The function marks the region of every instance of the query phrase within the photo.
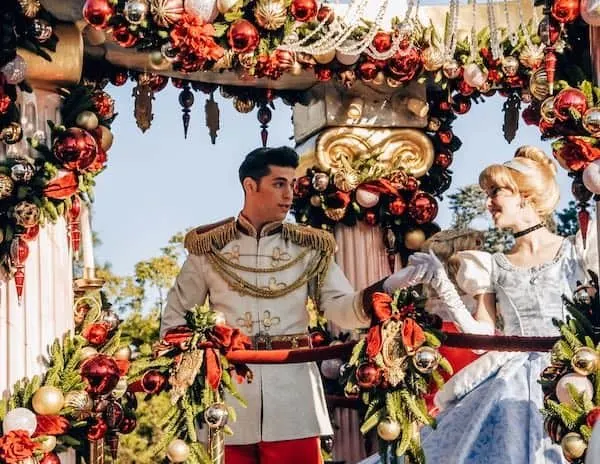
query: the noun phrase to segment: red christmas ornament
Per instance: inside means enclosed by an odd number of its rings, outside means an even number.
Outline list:
[[[259,34],[257,29],[251,22],[241,19],[233,23],[228,30],[228,43],[232,50],[237,53],[248,53],[255,50],[259,41]]]
[[[589,411],[586,417],[586,423],[588,427],[593,428],[595,424],[600,418],[600,407],[595,407]]]
[[[168,78],[164,76],[156,74],[152,74],[150,77],[148,86],[152,89],[152,91],[156,93],[164,89],[168,83]]]
[[[417,192],[410,201],[408,211],[411,218],[418,224],[424,224],[433,221],[438,213],[438,205],[436,199],[426,192]]]
[[[557,118],[561,121],[567,121],[570,117],[570,109],[576,110],[581,116],[587,109],[587,100],[585,94],[578,89],[572,88],[567,88],[560,91],[554,98],[554,111]]]
[[[327,21],[326,24],[331,24],[335,18],[335,14],[332,8],[326,5],[322,5],[319,9],[317,15],[317,19],[320,23],[321,22]]]
[[[410,192],[414,192],[418,189],[419,185],[419,181],[413,176],[408,176],[410,177],[407,177],[404,183],[404,189]]]
[[[128,78],[128,73],[125,71],[115,71],[110,78],[110,81],[113,85],[118,87],[123,85],[127,82]]]
[[[155,394],[160,392],[165,385],[167,380],[163,374],[156,370],[148,370],[143,376],[141,380],[141,385],[144,391],[149,394]]]
[[[4,94],[0,96],[0,115],[2,115],[6,114],[12,103],[11,99],[8,95]]]
[[[379,31],[373,39],[372,44],[375,50],[380,53],[384,53],[391,49],[392,43],[392,39],[390,33]]]
[[[12,263],[16,266],[20,266],[24,265],[29,253],[29,249],[27,244],[21,236],[17,236],[11,243],[10,252],[10,256]]]
[[[569,23],[575,21],[580,15],[580,0],[554,0],[551,10],[551,15],[558,21],[562,23]]]
[[[118,366],[113,358],[99,354],[85,360],[81,367],[81,372],[82,378],[88,383],[87,391],[97,395],[103,395],[107,394],[115,388],[120,378]]]
[[[53,452],[52,452],[45,454],[41,460],[40,459],[39,464],[61,464],[61,462],[57,454]]]
[[[128,48],[133,47],[137,42],[137,38],[129,29],[127,25],[121,24],[113,28],[112,33],[114,39],[121,47]]]
[[[97,154],[91,165],[86,170],[93,173],[98,173],[106,166],[107,160],[107,154],[99,145],[98,148]]]
[[[405,211],[407,206],[406,203],[403,198],[399,197],[395,197],[389,204],[389,213],[395,216],[399,216],[402,215]]]
[[[87,326],[82,333],[83,337],[87,339],[90,344],[95,345],[101,345],[106,342],[109,333],[109,329],[106,323],[98,322],[100,323],[94,323]]]
[[[69,233],[71,240],[71,246],[74,253],[78,256],[80,245],[81,236],[80,223],[79,219],[81,211],[81,201],[79,196],[73,195],[71,207],[68,213],[69,219]]]
[[[290,12],[294,19],[301,22],[306,22],[314,19],[317,14],[318,9],[316,0],[293,0],[291,6]]]
[[[422,62],[421,54],[418,48],[411,46],[399,49],[393,57],[389,59],[387,64],[389,72],[391,73],[393,78],[401,82],[407,82],[413,79],[421,68]]]
[[[449,101],[443,100],[438,103],[438,108],[439,110],[444,112],[446,111],[450,111],[451,109],[451,104]]]
[[[130,433],[135,429],[137,425],[137,421],[135,417],[131,417],[125,416],[127,417],[124,417],[121,423],[119,428],[119,432],[123,434],[128,434]]]
[[[438,153],[435,160],[435,164],[441,167],[446,169],[450,166],[453,160],[453,156],[452,153],[448,152],[440,152],[442,153]]]
[[[358,68],[358,74],[361,79],[366,82],[371,81],[374,79],[379,71],[379,67],[375,63],[371,61],[367,61],[360,64]]]
[[[377,217],[374,211],[366,211],[364,215],[364,222],[369,225],[373,226],[377,224]]]
[[[458,89],[459,93],[464,96],[469,96],[474,93],[475,88],[466,83],[463,79],[459,82]]]
[[[40,228],[39,224],[37,224],[33,226],[26,229],[22,236],[23,239],[27,241],[31,241],[35,239],[39,234]]]
[[[83,16],[86,21],[96,29],[105,29],[114,12],[108,0],[86,0],[83,9]]]
[[[462,95],[457,95],[453,97],[452,109],[456,114],[461,115],[466,113],[470,110],[471,106],[471,99]]]
[[[369,389],[374,387],[380,383],[382,378],[382,372],[376,365],[369,363],[364,363],[357,367],[356,374],[357,384],[364,389]]]
[[[98,114],[100,118],[105,119],[111,119],[114,115],[114,99],[110,95],[105,92],[101,91],[97,91],[92,94],[91,99]]]
[[[97,143],[93,136],[88,132],[80,128],[72,127],[58,134],[53,144],[53,152],[55,157],[63,166],[66,169],[74,171],[82,171],[88,167],[94,160],[98,150]]]
[[[453,133],[449,130],[442,130],[438,131],[437,135],[439,139],[442,144],[447,145],[452,141],[453,137]]]
[[[315,74],[317,78],[320,82],[326,82],[331,80],[333,75],[332,70],[326,67],[317,67],[319,68],[315,68]]]
[[[303,176],[298,179],[294,185],[294,196],[301,198],[305,197],[309,194],[311,186],[311,179],[307,176]]]
[[[94,423],[90,426],[86,434],[87,438],[92,441],[102,440],[108,431],[108,427],[105,422],[102,418],[97,418]]]
[[[324,334],[320,332],[316,331],[315,332],[311,332],[310,336],[311,342],[312,347],[315,347],[324,346],[326,342],[326,338]]]

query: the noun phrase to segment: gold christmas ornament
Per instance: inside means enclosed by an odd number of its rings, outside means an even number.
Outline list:
[[[371,81],[372,85],[376,86],[380,86],[384,84],[387,81],[383,72],[378,72],[373,80]]]
[[[422,52],[423,67],[428,71],[436,71],[440,69],[444,64],[444,54],[438,47],[434,46],[430,46],[425,49]]]
[[[190,453],[189,446],[182,439],[176,439],[171,441],[167,448],[166,453],[168,459],[173,463],[181,463],[186,461]]]
[[[316,55],[313,56],[315,61],[320,64],[327,64],[331,62],[335,58],[336,54],[336,51],[337,50],[333,49],[328,52],[322,54]]]
[[[519,61],[526,67],[530,69],[535,69],[539,67],[542,63],[544,59],[544,45],[542,44],[537,45],[531,44],[526,44],[522,49],[519,55]]]
[[[12,196],[14,189],[14,182],[11,177],[5,174],[0,174],[0,200],[8,198]]]
[[[38,13],[41,7],[40,0],[19,0],[19,5],[20,5],[24,15],[29,18],[34,18]]]
[[[555,122],[556,117],[554,107],[554,97],[550,96],[544,100],[540,106],[540,114],[542,119],[546,122],[551,124]]]
[[[158,71],[166,70],[171,67],[171,63],[163,54],[160,50],[155,50],[150,52],[148,56],[148,61],[151,68]]]
[[[13,212],[13,216],[17,224],[23,227],[27,228],[35,226],[39,223],[40,214],[40,210],[38,206],[33,203],[26,201],[22,201],[15,205]]]
[[[77,126],[86,130],[90,131],[96,129],[98,126],[98,119],[95,113],[86,110],[78,114],[75,121]]]
[[[330,219],[337,222],[338,221],[342,220],[344,216],[346,213],[346,208],[327,208],[324,210],[324,214]]]
[[[250,53],[243,53],[238,55],[238,58],[240,65],[246,69],[251,69],[256,63],[256,59],[253,52]]]
[[[584,114],[582,118],[582,124],[585,130],[589,133],[594,137],[600,137],[600,107],[592,107],[587,110]]]
[[[65,398],[62,391],[56,387],[48,386],[43,386],[37,390],[32,399],[32,407],[35,412],[40,415],[57,415],[65,404]]]
[[[234,97],[233,105],[236,110],[240,113],[245,114],[250,112],[254,110],[255,106],[255,101],[250,98]]]
[[[434,371],[437,367],[439,363],[440,356],[438,352],[435,348],[427,346],[421,346],[417,350],[412,358],[413,364],[418,371],[424,374],[429,374]]]
[[[566,459],[570,461],[581,458],[584,454],[587,448],[587,444],[586,443],[581,435],[575,432],[570,432],[563,437],[561,441],[561,446]]]
[[[55,449],[57,442],[57,440],[55,436],[50,435],[46,435],[46,436],[41,437],[37,440],[39,440],[40,448],[42,452],[47,453],[51,452]]]
[[[598,364],[600,357],[595,350],[584,345],[576,350],[571,360],[571,366],[575,372],[581,375],[588,376],[597,370]]]
[[[506,76],[513,77],[518,73],[519,65],[519,61],[516,57],[512,56],[505,56],[502,60],[502,69]]]
[[[259,0],[256,4],[254,11],[254,14],[257,24],[261,27],[268,30],[276,30],[282,27],[285,23],[287,19],[287,8],[283,0]]]
[[[340,190],[344,192],[348,192],[354,190],[359,184],[360,179],[358,175],[355,171],[351,170],[339,169],[334,175],[334,185]]]
[[[23,135],[22,128],[20,124],[16,122],[11,122],[3,129],[0,135],[4,143],[11,145],[17,143],[22,140]]]
[[[113,135],[109,128],[105,126],[101,125],[97,127],[99,127],[101,132],[100,139],[100,145],[102,149],[102,150],[107,151],[111,148],[113,141]]]
[[[82,390],[68,392],[65,396],[65,407],[71,408],[72,412],[71,415],[78,420],[83,420],[91,415],[93,406],[93,401],[87,392]]]
[[[161,27],[167,27],[178,22],[182,18],[184,11],[183,0],[150,0],[150,12],[157,25]]]
[[[536,70],[532,75],[530,79],[529,85],[529,89],[532,96],[537,100],[542,101],[550,95],[550,91],[549,84],[547,78],[546,70],[543,67]]]
[[[389,417],[387,417],[378,424],[377,429],[378,436],[382,439],[386,441],[393,441],[397,439],[400,435],[401,431],[401,427],[399,423]]]
[[[419,250],[425,241],[426,239],[425,233],[420,229],[414,229],[407,232],[404,236],[404,245],[407,249],[412,250]]]
[[[118,348],[117,350],[113,355],[114,358],[118,360],[130,360],[132,352],[130,347],[128,345]]]

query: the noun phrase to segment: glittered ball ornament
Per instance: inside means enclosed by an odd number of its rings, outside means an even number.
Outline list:
[[[360,180],[358,174],[352,170],[340,169],[335,172],[333,179],[334,185],[340,190],[344,192],[349,192],[355,189],[358,185]]]
[[[26,201],[21,201],[14,206],[12,214],[17,224],[25,228],[35,227],[39,222],[40,216],[40,208],[36,204]]]
[[[390,202],[388,208],[389,212],[394,216],[401,216],[406,211],[407,205],[404,199],[400,197],[394,197]]]
[[[401,431],[401,427],[399,423],[395,420],[391,419],[389,416],[380,421],[377,427],[377,433],[380,438],[386,441],[393,441],[397,439],[400,435]]]
[[[575,21],[579,17],[580,13],[580,0],[553,0],[552,4],[551,13],[552,17],[561,23],[569,23]]]
[[[65,404],[65,398],[63,392],[58,388],[51,386],[41,386],[35,393],[32,399],[32,407],[35,412],[40,415],[55,415],[59,413]]]
[[[372,81],[376,77],[379,72],[379,67],[374,63],[370,61],[367,61],[360,64],[358,68],[358,75],[363,81],[368,82]]]
[[[591,136],[596,137],[600,137],[600,107],[593,107],[588,109],[587,109],[583,116],[581,121],[584,128]]]
[[[223,403],[215,403],[210,406],[204,411],[204,419],[210,429],[218,429],[224,427],[227,423],[229,418],[229,414],[226,405]]]
[[[254,51],[258,44],[260,36],[255,26],[251,22],[241,19],[233,23],[229,28],[227,36],[229,45],[234,52],[239,53],[248,53]]]
[[[596,160],[592,162],[584,169],[582,177],[582,181],[586,189],[590,192],[594,194],[600,194],[600,160]]]
[[[380,53],[384,53],[390,50],[392,45],[392,38],[390,34],[386,32],[380,31],[376,33],[376,34],[372,42],[372,46],[376,51]]]
[[[565,435],[562,439],[560,444],[564,454],[565,458],[570,462],[580,458],[585,454],[587,447],[586,443],[582,436],[578,433],[574,432],[570,432]]]
[[[88,325],[84,330],[82,334],[90,344],[98,346],[106,342],[108,338],[109,328],[107,324],[100,322]]]
[[[215,20],[219,13],[216,0],[184,0],[184,10],[188,13],[198,17],[203,21],[207,23],[211,23]]]
[[[83,9],[83,16],[87,23],[95,28],[100,29],[105,29],[113,15],[114,11],[109,1],[107,0],[86,0]]]
[[[69,408],[72,412],[73,417],[78,420],[82,420],[90,416],[93,408],[93,400],[87,392],[82,390],[69,391],[65,396],[65,406]]]
[[[146,372],[143,376],[141,380],[141,384],[142,388],[146,393],[151,394],[155,394],[161,391],[166,384],[167,380],[163,374],[159,371],[154,369]]]
[[[417,192],[410,201],[408,209],[410,217],[418,224],[422,224],[430,222],[434,220],[438,213],[438,205],[436,199],[426,192]]]
[[[355,195],[356,201],[361,207],[366,208],[371,208],[375,207],[378,203],[380,199],[380,194],[377,192],[373,192],[365,188],[359,187],[356,190]]]
[[[430,71],[436,71],[443,67],[445,63],[444,58],[444,54],[440,48],[435,46],[429,46],[422,51],[422,56],[423,66],[425,70]]]
[[[94,106],[99,117],[105,119],[109,119],[113,117],[115,109],[114,106],[115,105],[114,100],[110,95],[105,92],[101,91],[97,91],[92,94],[91,99]]]
[[[456,79],[461,76],[463,70],[461,65],[454,59],[450,59],[452,60],[445,61],[442,67],[442,71],[445,77],[449,79]]]
[[[573,373],[564,375],[557,383],[555,392],[559,402],[568,405],[572,405],[573,403],[567,386],[568,384],[572,385],[579,394],[585,395],[591,400],[593,396],[593,386],[588,377]]]
[[[254,9],[254,16],[258,25],[264,29],[272,31],[279,29],[284,25],[287,19],[287,8],[284,0],[258,0]]]
[[[58,162],[62,164],[65,169],[82,171],[90,165],[94,160],[98,151],[96,141],[90,133],[80,128],[73,127],[65,130],[57,135],[53,144],[53,153]]]
[[[581,116],[587,111],[587,99],[585,94],[581,90],[573,88],[567,88],[560,91],[554,98],[554,109],[557,120],[566,121],[571,117],[570,110],[576,110]]]
[[[318,8],[316,0],[292,0],[290,11],[291,14],[296,21],[305,22],[309,21],[315,18],[318,12]]]
[[[326,378],[331,380],[335,380],[339,378],[340,373],[340,369],[344,363],[344,361],[338,358],[333,358],[335,359],[330,359],[324,360],[321,364],[320,368],[322,375]]]
[[[104,395],[109,393],[118,383],[120,376],[119,367],[113,358],[101,354],[97,354],[83,362],[81,366],[81,376],[86,381],[88,392],[98,395]]]
[[[170,442],[167,448],[166,453],[167,457],[171,463],[182,463],[186,461],[190,454],[190,450],[186,442],[180,439],[175,439]]]
[[[30,409],[20,407],[11,410],[7,412],[2,422],[2,430],[4,435],[5,435],[12,431],[19,430],[23,430],[30,436],[35,432],[37,425],[36,415]]]
[[[485,83],[487,79],[487,73],[482,70],[478,64],[474,63],[470,63],[464,66],[463,74],[463,78],[466,83],[470,86],[478,89],[482,87]]]
[[[364,389],[369,389],[374,387],[380,383],[382,375],[381,369],[375,365],[370,363],[364,363],[359,365],[355,373],[357,381],[358,386]]]
[[[502,60],[501,64],[502,70],[506,76],[511,77],[516,76],[518,72],[519,68],[519,61],[516,57],[508,55],[510,56],[505,56]]]
[[[8,145],[12,145],[17,143],[21,141],[23,137],[23,130],[20,124],[16,122],[12,122],[5,126],[0,133],[0,137],[4,143]]]
[[[165,27],[175,24],[181,20],[184,12],[184,0],[150,0],[150,14],[158,26]]]
[[[9,198],[13,195],[14,189],[14,182],[11,177],[5,174],[0,174],[0,200],[3,200]]]
[[[312,184],[313,188],[319,192],[322,192],[326,190],[329,185],[329,175],[325,173],[320,172],[316,173],[315,173],[312,179]]]
[[[595,349],[584,346],[579,348],[575,351],[571,360],[571,366],[576,373],[586,376],[595,372],[599,366],[600,357]]]

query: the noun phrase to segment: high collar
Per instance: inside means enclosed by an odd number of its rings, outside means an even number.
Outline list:
[[[280,232],[282,228],[282,221],[271,222],[264,224],[260,231],[260,235],[250,221],[241,213],[238,216],[236,223],[239,230],[246,235],[255,238],[261,238],[267,236],[273,235]]]

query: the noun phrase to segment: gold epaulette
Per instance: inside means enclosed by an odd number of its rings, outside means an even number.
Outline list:
[[[283,223],[282,238],[289,240],[298,245],[318,250],[329,255],[333,255],[336,250],[336,242],[334,236],[330,232],[308,226],[289,223]]]
[[[230,242],[237,238],[238,231],[237,231],[235,218],[231,217],[224,220],[211,224],[198,227],[187,233],[184,240],[184,246],[190,254],[201,255],[210,252],[213,248],[220,249],[224,247]]]

